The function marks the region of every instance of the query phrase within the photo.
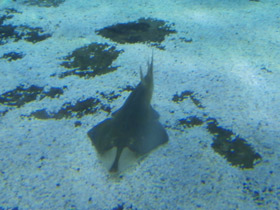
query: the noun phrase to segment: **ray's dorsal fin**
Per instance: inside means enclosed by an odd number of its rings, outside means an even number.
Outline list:
[[[153,57],[152,55],[150,63],[148,60],[147,64],[147,68],[148,66],[146,75],[142,80],[141,78],[141,83],[142,82],[144,86],[151,86],[146,88],[151,88],[153,91]],[[142,78],[143,76],[140,77]]]
[[[157,119],[159,119],[159,115],[152,107],[150,103],[151,101],[153,89],[153,55],[149,63],[148,60],[148,69],[146,74],[144,77],[140,67],[140,73],[141,81],[131,93],[128,97],[123,106],[112,115],[112,118],[106,119],[88,131],[88,135],[93,145],[101,156],[113,148],[116,148],[116,152],[114,158],[111,163],[110,172],[118,172],[122,154],[125,148],[127,148],[137,156],[148,153],[160,145],[165,144],[168,140],[168,136],[164,128]]]

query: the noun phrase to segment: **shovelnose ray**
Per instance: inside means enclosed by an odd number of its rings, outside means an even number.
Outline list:
[[[88,131],[88,135],[99,154],[103,154],[107,151],[115,147],[116,147],[116,153],[113,164],[111,165],[110,172],[117,172],[119,167],[119,160],[124,149],[127,148],[138,156],[139,155],[144,155],[154,149],[158,146],[167,142],[168,140],[168,136],[165,130],[158,120],[159,119],[159,115],[152,107],[150,103],[152,98],[153,86],[153,56],[150,63],[148,61],[148,70],[146,75],[144,78],[140,67],[141,81],[131,93],[121,108],[112,114],[112,118],[106,119]]]

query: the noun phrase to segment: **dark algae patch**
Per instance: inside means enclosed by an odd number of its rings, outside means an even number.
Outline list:
[[[44,91],[44,87],[40,87],[38,86],[32,85],[28,87],[24,87],[22,84],[15,89],[10,91],[8,91],[0,95],[0,104],[2,104],[8,106],[20,107],[27,103],[37,100],[41,100],[46,97],[50,97],[53,98],[63,94],[63,90],[59,88],[51,87],[49,91]]]
[[[112,210],[124,210],[124,203],[120,204],[118,204],[118,206],[113,208]]]
[[[190,99],[194,105],[200,109],[204,109],[205,108],[201,103],[196,97],[196,95],[193,91],[185,90],[179,94],[177,93],[173,95],[172,100],[174,102],[177,104],[178,104],[186,100]],[[183,117],[180,119],[178,119],[178,124],[180,127],[187,128],[191,128],[197,126],[202,126],[205,121],[205,114],[203,114],[203,117],[191,116],[185,117],[181,116]],[[177,126],[173,128],[181,131],[181,128],[178,128]],[[170,111],[170,113],[174,113],[174,111]]]
[[[44,90],[44,87],[41,87],[33,85],[26,87],[23,85],[19,85],[19,86],[14,89],[15,90],[8,91],[0,95],[0,104],[1,104],[7,107],[15,107],[19,108],[27,103],[37,100],[41,100],[46,97],[54,98],[58,97],[63,94],[63,89],[55,87],[52,87],[48,90]],[[3,116],[10,110],[14,108],[4,108],[3,111],[0,111],[0,116]]]
[[[112,209],[113,210],[126,210],[124,209],[129,210],[137,210],[135,207],[134,209],[132,205],[127,206],[125,203],[121,203],[123,204],[118,204],[117,206]]]
[[[0,44],[2,45],[6,43],[9,38],[14,40],[17,41],[20,39],[19,34],[15,32],[16,26],[14,26],[10,24],[4,24],[5,20],[12,19],[13,17],[13,15],[4,15],[0,17]],[[9,13],[8,11],[7,13]]]
[[[6,53],[1,57],[0,58],[3,59],[7,59],[9,62],[14,61],[20,59],[21,59],[25,56],[24,55],[23,53],[11,52],[10,53]]]
[[[22,106],[25,104],[30,102],[36,100],[37,96],[42,93],[43,89],[43,87],[40,87],[33,85],[29,87],[25,88],[24,87],[22,84],[15,89],[11,91],[6,92],[0,95],[0,103],[4,105],[11,106],[21,107]]]
[[[34,112],[32,112],[30,116],[34,117],[38,119],[48,119],[52,118],[48,113],[46,110],[47,109],[40,109],[42,110],[38,110]]]
[[[187,91],[183,91],[179,96],[177,93],[173,96],[172,100],[177,103],[183,101],[184,99],[188,99],[193,93],[192,91],[185,90]]]
[[[111,102],[121,96],[120,94],[115,94],[115,91],[111,91],[113,92],[108,93],[110,94],[106,94],[102,92],[101,91],[100,95],[109,102]]]
[[[246,140],[233,133],[232,131],[219,126],[217,120],[213,118],[209,118],[207,114],[203,114],[202,118],[195,116],[189,116],[178,120],[180,125],[185,128],[191,128],[195,126],[200,126],[207,122],[207,131],[213,135],[213,142],[211,145],[215,152],[222,156],[226,158],[226,160],[234,166],[237,166],[242,169],[251,169],[262,159],[261,155],[255,152],[251,145],[248,144]],[[174,102],[179,103],[186,99],[191,99],[194,104],[199,108],[204,108],[198,99],[195,98],[194,92],[186,90],[179,94],[175,94],[172,99]]]
[[[171,34],[176,33],[176,31],[171,29],[171,26],[166,23],[165,21],[156,19],[149,18],[145,19],[146,18],[141,18],[138,20],[133,22],[121,23],[106,27],[97,31],[98,34],[102,36],[110,39],[115,42],[123,44],[128,43],[158,43],[158,44],[164,41],[165,37]]]
[[[70,54],[64,58],[65,61],[60,64],[64,67],[70,70],[60,74],[60,77],[63,78],[67,76],[74,75],[81,77],[85,77],[87,78],[108,73],[116,70],[118,66],[112,66],[113,61],[117,58],[122,51],[118,51],[115,46],[109,46],[108,44],[92,43],[92,44],[79,48],[75,50]]]
[[[243,193],[250,195],[256,204],[261,207],[265,207],[268,203],[272,202],[271,200],[271,196],[274,195],[279,195],[280,193],[280,189],[278,186],[277,188],[275,184],[267,184],[267,186],[261,186],[258,182],[258,181],[252,178],[248,177],[244,180],[242,189]],[[265,171],[264,174],[267,173],[271,173],[269,174],[273,175],[273,173],[271,174],[272,171]],[[277,209],[278,205],[278,202],[275,207],[274,209]]]
[[[57,7],[62,3],[66,1],[64,0],[25,0],[24,3],[28,5],[36,6],[41,7]]]
[[[183,42],[188,43],[192,43],[193,39],[192,41],[192,38],[190,38],[180,37],[179,40],[181,40]]]
[[[133,86],[127,85],[124,89],[123,87],[123,91],[129,91],[127,92],[132,91],[135,89]]]
[[[34,44],[35,43],[42,41],[52,36],[49,34],[44,33],[44,30],[40,27],[30,28],[32,27],[26,26],[20,26],[19,29],[21,30],[21,34],[24,38],[23,39]]]
[[[262,67],[260,70],[267,73],[273,73],[271,70],[265,67]]]
[[[190,127],[198,126],[202,125],[204,123],[203,120],[195,116],[189,116],[191,117],[184,118],[179,120],[180,125],[183,125],[185,127],[192,128]]]
[[[5,206],[5,207],[0,206],[0,210],[19,210],[20,208],[16,206],[17,207],[9,207]]]
[[[102,103],[100,99],[96,98],[88,98],[84,100],[79,100],[74,104],[67,102],[62,105],[58,112],[48,112],[46,108],[34,111],[28,116],[24,116],[27,117],[33,117],[39,119],[45,120],[50,119],[54,119],[58,120],[64,118],[81,118],[86,115],[93,114],[100,110],[101,110],[108,113],[109,115],[111,112],[111,108],[109,104],[114,100],[118,98],[121,95],[115,93],[113,90],[112,92],[108,93],[100,92],[102,93],[96,92],[98,94],[104,99],[108,102],[108,104],[104,103]],[[77,127],[81,126],[81,122],[80,121],[76,121],[75,123],[75,127]],[[48,93],[52,93],[54,94],[56,92],[50,90]]]
[[[82,123],[81,121],[75,121],[74,125],[76,126],[74,127],[79,127],[83,124]]]
[[[51,35],[51,34],[44,33],[44,30],[40,27],[35,27],[35,28],[25,25],[20,25],[18,26],[10,24],[5,24],[5,21],[13,18],[15,16],[10,14],[11,13],[19,13],[15,10],[8,9],[4,11],[6,14],[0,17],[0,45],[3,45],[9,42],[9,41],[16,42],[20,40],[26,40],[27,42],[36,43],[44,40],[52,36]]]
[[[51,87],[48,91],[44,91],[43,94],[44,94],[44,98],[45,96],[47,97],[54,98],[58,97],[63,94],[63,89],[55,87]]]
[[[46,109],[37,110],[37,111],[31,113],[30,117],[34,117],[38,119],[56,119],[56,120],[64,118],[70,118],[75,117],[80,118],[86,115],[95,113],[98,109],[98,107],[97,107],[101,100],[93,98],[89,98],[81,101],[77,101],[73,106],[71,103],[65,103],[58,112],[54,112],[48,113]]]
[[[237,166],[243,169],[249,169],[254,167],[254,163],[256,160],[260,160],[263,158],[259,155],[261,154],[256,153],[253,149],[246,141],[246,140],[237,136],[231,131],[226,129],[219,126],[216,120],[210,117],[207,121],[208,124],[207,128],[210,133],[214,135],[213,141],[212,145],[211,145],[215,152],[225,157],[232,165]]]
[[[199,108],[204,108],[201,103],[196,97],[193,91],[191,91],[185,90],[187,91],[183,91],[179,96],[177,93],[173,96],[172,101],[176,102],[177,103],[181,102],[186,99],[191,99],[194,104]]]

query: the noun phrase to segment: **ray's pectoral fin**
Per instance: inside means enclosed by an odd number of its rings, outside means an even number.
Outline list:
[[[142,155],[148,153],[157,147],[167,142],[168,140],[168,136],[165,129],[163,127],[158,120],[152,120],[148,122],[141,128],[143,129],[139,129],[139,134],[138,132],[136,139],[138,139],[132,143],[134,144],[129,145],[129,149],[130,149],[140,155]]]
[[[127,145],[123,145],[123,142],[121,138],[125,137],[120,133],[119,129],[119,125],[123,124],[122,123],[119,119],[114,118],[110,118],[103,121],[88,131],[88,135],[91,140],[92,144],[96,149],[100,156],[101,160],[106,166],[110,172],[117,172],[119,169],[119,161],[124,149],[124,147]]]
[[[89,138],[90,138],[93,145],[100,154],[102,154],[107,151],[111,149],[115,146],[115,135],[114,131],[115,123],[114,119],[110,118],[103,121],[96,126],[89,130],[87,134],[88,134]]]

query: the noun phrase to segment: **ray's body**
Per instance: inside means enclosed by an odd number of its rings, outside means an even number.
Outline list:
[[[129,148],[130,150],[138,155],[142,155],[147,153],[158,146],[168,141],[168,136],[165,130],[158,120],[159,114],[152,108],[150,103],[152,98],[153,86],[153,57],[151,63],[148,62],[148,70],[146,75],[144,78],[141,70],[141,81],[129,96],[122,107],[114,113],[112,114],[112,118],[109,118],[103,121],[89,131],[88,134],[93,144],[99,153],[102,154],[115,146],[117,149],[116,155],[113,163],[110,169],[110,172],[114,172],[118,171],[118,165],[119,159],[124,148]]]

